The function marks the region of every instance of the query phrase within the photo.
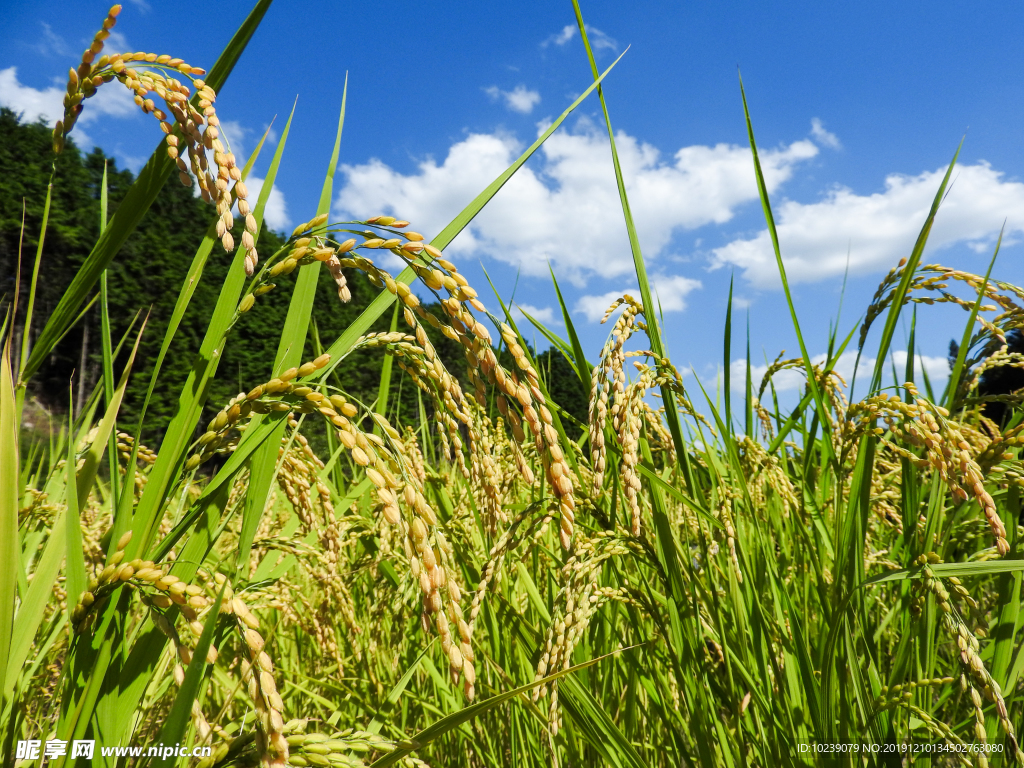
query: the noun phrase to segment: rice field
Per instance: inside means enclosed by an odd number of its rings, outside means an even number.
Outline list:
[[[335,146],[325,148],[321,202],[274,253],[257,249],[265,208],[288,138],[289,118],[258,196],[244,184],[261,147],[242,168],[220,140],[216,96],[270,3],[261,0],[209,71],[170,56],[106,50],[118,5],[68,79],[64,118],[52,131],[56,158],[97,89],[126,87],[166,137],[111,216],[101,195],[101,234],[61,300],[46,313],[34,304],[48,226],[44,213],[25,303],[7,304],[0,364],[0,746],[5,764],[253,766],[718,766],[1024,766],[1021,616],[1024,411],[1021,392],[985,393],[985,373],[1024,364],[1007,340],[1024,328],[1024,289],[998,280],[998,262],[983,276],[921,261],[956,160],[954,156],[913,250],[884,277],[859,326],[834,331],[824,363],[811,361],[790,294],[749,112],[747,123],[756,180],[801,352],[755,379],[748,355],[744,398],[719,400],[682,375],[666,351],[618,160],[602,79],[589,46],[593,83],[520,157],[436,235],[388,214],[361,221],[332,221],[330,207],[344,113],[343,97]],[[640,290],[609,307],[607,343],[596,353],[583,349],[563,301],[564,338],[538,322],[520,328],[503,299],[473,287],[443,251],[578,105],[590,98],[602,105]],[[145,322],[121,340],[110,336],[105,272],[169,178],[176,176],[209,203],[209,225],[181,285],[137,421],[119,416]],[[46,435],[22,428],[33,378],[94,299],[104,318],[103,376],[77,415]],[[149,446],[147,412],[164,361],[215,248],[232,260],[162,439]],[[269,291],[290,293],[273,365],[227,402],[210,401],[211,384],[243,314],[259,313]],[[936,303],[959,305],[966,321],[950,377],[939,391],[915,362],[913,329]],[[334,284],[339,302],[351,301],[355,282],[368,282],[376,292],[354,322],[303,360],[321,280]],[[579,419],[554,401],[551,378],[523,336],[540,331],[589,394],[588,413]],[[356,352],[384,358],[375,401],[354,397],[337,371]],[[850,349],[878,362],[856,398],[833,366]],[[792,368],[806,378],[796,408],[780,406],[771,376]],[[187,755],[102,754],[98,748],[160,745],[201,750]],[[29,744],[96,742],[95,755],[32,753]],[[889,370],[891,345],[903,322],[911,328],[905,370]],[[724,371],[745,341],[732,333],[731,298],[723,327]],[[412,420],[396,403],[399,387],[416,392],[419,413]],[[439,334],[455,344],[459,357],[438,353]],[[382,267],[385,254],[405,263],[397,274]],[[390,331],[371,330],[391,316]]]

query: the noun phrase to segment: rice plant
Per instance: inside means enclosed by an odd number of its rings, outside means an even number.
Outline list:
[[[776,360],[759,382],[748,359],[742,413],[687,383],[666,353],[615,147],[610,115],[596,65],[578,4],[574,6],[594,80],[534,144],[440,232],[428,238],[394,215],[335,222],[329,215],[345,102],[318,207],[274,253],[256,253],[266,203],[288,139],[289,119],[255,203],[244,183],[257,154],[241,169],[219,139],[216,96],[270,3],[261,0],[208,73],[169,55],[103,53],[118,5],[69,79],[65,116],[53,130],[53,150],[59,154],[97,88],[125,86],[166,135],[109,222],[103,195],[101,235],[59,304],[45,317],[35,317],[34,296],[47,227],[44,215],[27,306],[7,306],[0,377],[0,736],[5,764],[68,763],[305,766],[611,765],[615,766],[1022,765],[1021,520],[1022,393],[981,394],[985,372],[1024,364],[1007,339],[1024,327],[1024,290],[1001,280],[920,262],[956,160],[955,155],[912,252],[884,277],[860,327],[833,334],[825,362],[811,361],[792,300],[748,112],[755,176],[802,354]],[[484,301],[443,250],[581,102],[596,95],[602,106],[640,290],[608,308],[609,339],[595,359],[582,347],[563,301],[566,339],[531,319],[590,394],[588,417],[578,421],[549,395],[550,382],[500,295]],[[148,395],[136,424],[118,417],[136,355],[118,372],[107,317],[104,272],[172,173],[217,209],[186,275],[147,387],[150,393],[215,246],[234,255],[160,444],[146,445]],[[50,353],[98,292],[104,319],[104,374],[84,409],[46,440],[20,430],[26,392]],[[291,292],[272,367],[227,402],[208,402],[219,363],[242,314],[258,313],[270,290]],[[950,378],[940,393],[916,365],[912,331],[905,369],[889,376],[890,348],[902,317],[936,303],[957,304],[968,317]],[[319,280],[332,280],[343,303],[357,280],[379,291],[353,324],[303,361]],[[337,374],[340,362],[359,350],[386,357],[375,402],[356,398]],[[857,401],[833,365],[855,340],[877,362]],[[781,408],[771,377],[783,369],[799,370],[807,380],[795,409]],[[404,423],[393,395],[399,383],[416,391],[420,418]],[[438,354],[438,333],[455,343],[463,359]],[[725,371],[730,368],[731,306],[724,322]],[[405,264],[397,275],[382,266],[382,252]],[[143,322],[122,343],[137,350]],[[150,756],[144,749],[157,743],[177,749]],[[390,310],[391,330],[370,330]],[[88,757],[74,745],[96,743]]]

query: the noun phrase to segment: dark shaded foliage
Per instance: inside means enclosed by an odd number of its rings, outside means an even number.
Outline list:
[[[537,364],[551,397],[571,418],[562,418],[567,437],[575,441],[582,435],[582,428],[576,424],[586,425],[588,421],[589,390],[580,379],[573,367],[562,353],[551,347],[537,357]],[[589,370],[583,374],[589,378]]]
[[[1012,365],[1001,365],[993,368],[983,373],[976,393],[982,397],[1008,395],[1019,392],[1024,388],[1024,368]],[[1013,412],[1009,404],[1002,402],[987,402],[983,408],[984,415],[999,424],[1004,424]],[[1024,354],[1024,333],[1016,329],[1006,336],[1008,351],[1012,353]],[[959,346],[956,341],[951,341],[949,355],[951,370],[959,351]]]

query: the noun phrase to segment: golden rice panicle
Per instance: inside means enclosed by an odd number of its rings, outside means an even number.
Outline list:
[[[258,260],[255,239],[258,233],[257,222],[251,213],[247,189],[233,154],[226,150],[220,136],[220,122],[214,106],[216,94],[213,88],[200,78],[206,71],[169,55],[141,52],[100,54],[122,7],[114,5],[77,68],[70,70],[64,102],[64,115],[53,130],[53,149],[59,153],[84,108],[83,101],[95,95],[99,87],[116,79],[130,91],[137,106],[146,114],[151,114],[158,120],[165,137],[167,156],[176,163],[181,183],[191,187],[194,175],[204,201],[216,204],[218,217],[216,233],[226,251],[234,251],[235,245],[230,230],[234,224],[231,210],[235,202],[245,222],[240,245],[244,253],[246,273],[251,276]],[[164,110],[157,107],[150,94],[155,94],[162,100],[176,123],[177,131]],[[190,100],[192,89],[173,75],[184,75],[195,89],[195,105]],[[212,152],[216,173],[209,167],[208,152]],[[189,164],[181,156],[183,139]]]
[[[441,647],[449,662],[449,669],[453,683],[462,680],[468,700],[474,699],[476,678],[475,657],[472,646],[472,628],[465,620],[461,605],[462,592],[455,578],[457,570],[451,560],[453,553],[451,546],[437,525],[437,518],[420,489],[409,483],[403,490],[404,500],[411,513],[411,522],[403,522],[406,550],[412,575],[419,583],[423,601],[422,622],[425,628],[433,625],[441,641]]]
[[[1024,290],[1012,284],[935,264],[920,265],[909,282],[902,302],[930,305],[939,303],[954,304],[970,312],[980,292],[995,305],[981,305],[976,320],[981,328],[971,347],[980,348],[979,356],[968,362],[967,368],[996,351],[1001,346],[1006,344],[1006,333],[1023,325],[1024,309],[1019,302],[1024,300]],[[869,307],[860,331],[859,344],[862,348],[872,323],[892,304],[903,275],[906,259],[903,259],[881,282]],[[966,299],[947,291],[949,281],[957,281],[968,287],[973,295]],[[1000,309],[1001,313],[990,321],[983,313],[994,312]],[[965,390],[966,381],[961,379],[957,397]],[[919,296],[918,292],[926,292],[930,295]]]
[[[490,549],[471,603],[468,624],[471,633],[481,609],[487,592],[500,581],[501,570],[509,554],[525,544],[526,548],[519,554],[525,558],[533,548],[537,546],[558,509],[557,504],[550,501],[543,505],[529,505],[516,516]]]
[[[133,437],[121,431],[116,432],[116,447],[119,459],[118,470],[121,475],[127,474],[133,453],[136,455],[136,467],[132,467],[134,478],[134,493],[140,497],[148,481],[148,474],[144,471],[156,463],[157,453],[141,443],[135,451],[135,442]]]
[[[605,323],[620,306],[626,305],[615,323],[610,337],[602,349],[598,364],[592,372],[589,408],[590,444],[594,473],[592,490],[595,495],[600,492],[607,461],[606,456],[604,429],[609,413],[613,418],[613,428],[617,433],[620,427],[619,412],[622,407],[621,399],[625,390],[624,345],[633,333],[636,315],[642,312],[642,308],[630,295],[614,300],[600,322]]]
[[[499,464],[499,448],[496,444],[497,436],[492,424],[478,404],[475,409],[476,420],[478,428],[476,438],[473,442],[475,460],[473,465],[481,481],[474,486],[483,489],[482,505],[484,512],[485,525],[490,535],[496,535],[498,522],[507,523],[508,518],[504,505],[504,496],[502,492],[502,476]]]
[[[257,726],[256,743],[260,758],[260,764],[266,768],[283,768],[287,763],[289,755],[289,743],[284,735],[285,723],[282,713],[284,706],[275,681],[273,662],[265,649],[266,643],[261,633],[259,620],[242,598],[234,594],[223,575],[218,573],[214,575],[219,587],[224,587],[223,613],[233,615],[245,649],[245,655],[240,663],[241,676],[257,714]]]
[[[941,623],[948,633],[955,636],[961,663],[961,687],[970,697],[975,717],[974,736],[980,743],[987,743],[984,712],[979,689],[987,699],[996,705],[996,714],[1001,727],[1013,747],[1015,760],[1020,764],[1024,764],[1024,754],[1019,745],[1014,727],[1009,718],[1009,713],[999,685],[989,671],[980,655],[980,645],[976,634],[969,629],[952,606],[951,596],[942,579],[937,577],[930,566],[942,561],[934,552],[920,555],[913,564],[923,570],[923,588],[933,595],[939,610]],[[953,582],[955,594],[966,601],[972,599],[957,579]]]
[[[961,425],[952,419],[946,408],[934,405],[922,397],[912,382],[906,382],[904,388],[914,401],[906,404],[897,396],[877,395],[849,407],[845,421],[844,434],[848,440],[870,428],[880,437],[885,429],[871,427],[875,419],[881,417],[894,438],[913,447],[923,448],[925,454],[923,458],[894,443],[889,446],[920,469],[933,469],[958,501],[965,501],[972,497],[978,502],[994,537],[999,555],[1004,557],[1009,551],[1006,530],[992,497],[985,488],[985,478],[981,467],[971,453],[975,450],[965,438]]]
[[[632,535],[639,536],[641,521],[640,492],[642,485],[636,470],[639,460],[639,446],[643,409],[643,399],[653,380],[653,372],[649,367],[639,366],[642,372],[638,380],[629,386],[624,393],[621,402],[616,404],[616,416],[619,420],[618,440],[622,450],[622,457],[620,479],[630,512],[630,528]]]
[[[551,673],[571,667],[573,651],[582,639],[592,617],[600,607],[610,600],[636,604],[628,589],[600,586],[599,580],[603,563],[615,557],[628,554],[639,547],[636,541],[629,541],[620,531],[610,530],[601,532],[592,537],[580,537],[571,555],[562,568],[563,586],[556,597],[552,620],[546,634],[544,648],[538,661],[534,681],[538,682]],[[552,735],[557,735],[562,720],[558,703],[558,680],[534,688],[531,695],[534,702],[550,692],[548,723]]]
[[[963,501],[972,495],[979,504],[995,539],[998,552],[1002,556],[1009,554],[1009,544],[1006,538],[1006,530],[992,497],[984,487],[984,479],[981,468],[971,454],[971,445],[965,439],[956,422],[950,419],[947,409],[932,404],[920,396],[913,384],[909,382],[903,386],[915,399],[917,410],[910,441],[925,447],[930,462],[950,488],[954,496]]]
[[[219,452],[232,450],[233,442],[232,433],[242,428],[240,421],[255,414],[264,414],[272,412],[288,412],[311,413],[319,411],[329,419],[338,415],[325,403],[325,396],[311,387],[295,382],[296,377],[306,377],[325,367],[331,360],[330,355],[324,354],[313,360],[283,372],[271,380],[235,397],[209,423],[206,431],[195,444],[197,450],[185,462],[183,468],[185,472],[192,472]],[[304,438],[298,437],[306,455],[316,459]]]
[[[94,95],[98,87],[113,78],[99,71],[109,62],[109,57],[103,56],[97,59],[103,50],[105,41],[109,36],[121,11],[121,5],[114,5],[110,9],[100,29],[95,35],[89,48],[84,51],[79,66],[70,69],[64,100],[64,113],[62,119],[58,120],[53,130],[53,149],[56,154],[60,154],[64,146],[66,136],[70,133],[83,110],[83,100]]]
[[[513,356],[516,366],[523,375],[523,381],[516,372],[505,372],[491,349],[480,363],[483,373],[497,385],[507,399],[499,400],[499,409],[511,426],[517,441],[523,442],[526,436],[519,419],[528,425],[546,472],[552,490],[559,503],[560,530],[559,537],[564,549],[570,548],[574,528],[575,514],[574,478],[561,447],[558,434],[553,425],[553,417],[545,402],[546,398],[540,388],[539,378],[518,342],[518,335],[506,324],[501,322],[499,329],[503,340]]]
[[[76,632],[82,632],[87,629],[96,609],[119,588],[138,589],[148,603],[159,608],[169,608],[176,605],[180,614],[189,622],[195,621],[199,613],[209,607],[211,601],[203,595],[202,588],[187,583],[170,573],[170,567],[155,564],[152,560],[134,559],[128,562],[123,562],[125,550],[131,538],[128,533],[119,540],[115,551],[108,560],[106,566],[90,579],[86,590],[79,599],[72,612],[72,623]]]

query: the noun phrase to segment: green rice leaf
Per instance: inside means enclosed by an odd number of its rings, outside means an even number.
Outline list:
[[[10,356],[11,344],[7,338],[0,356],[0,659],[10,658],[14,633],[16,596],[18,587],[18,569],[20,562],[20,539],[18,529],[19,493],[20,488],[19,421]],[[8,692],[7,669],[0,661],[0,694]],[[4,696],[0,696],[1,708]],[[16,674],[17,668],[10,673]]]
[[[482,715],[488,711],[537,687],[568,676],[574,673],[587,668],[628,649],[623,649],[565,669],[541,679],[509,690],[485,700],[473,704],[445,717],[419,732],[411,738],[400,742],[397,749],[383,756],[371,764],[370,768],[385,768],[395,764],[404,757],[429,744],[450,731]]]

